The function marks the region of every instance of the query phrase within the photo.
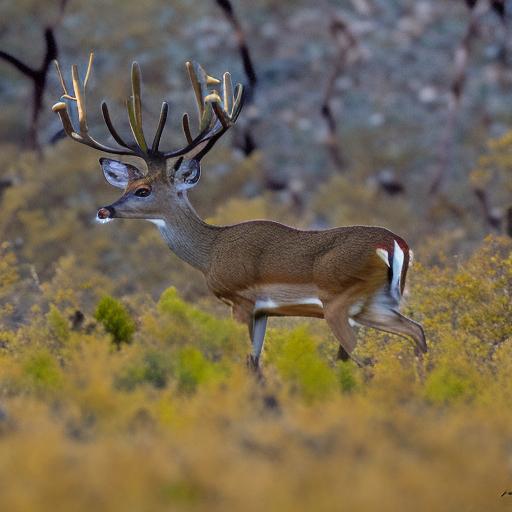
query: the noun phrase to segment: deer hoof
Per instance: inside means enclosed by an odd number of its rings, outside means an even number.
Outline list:
[[[251,353],[247,356],[246,363],[247,367],[251,373],[255,375],[259,381],[263,381],[263,376],[260,365],[259,364],[259,358],[254,357]]]
[[[252,355],[253,354],[248,354],[246,360],[246,364],[248,369],[252,371],[259,371],[259,359]]]

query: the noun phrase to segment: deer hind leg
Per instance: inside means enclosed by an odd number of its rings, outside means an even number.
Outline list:
[[[403,315],[396,309],[392,307],[384,308],[371,307],[364,310],[353,318],[355,321],[365,326],[373,328],[390,333],[399,335],[408,339],[412,339],[415,344],[415,351],[418,356],[421,352],[426,353],[428,349],[424,332],[422,326],[418,323]]]
[[[356,359],[351,355],[356,345],[356,337],[349,323],[348,308],[345,302],[347,298],[341,297],[340,298],[324,303],[324,317],[333,333],[339,342],[339,348],[337,356],[338,360],[346,361],[349,359]]]

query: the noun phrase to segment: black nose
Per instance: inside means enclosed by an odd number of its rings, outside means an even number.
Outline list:
[[[114,217],[115,212],[114,208],[110,206],[105,206],[107,207],[103,207],[98,210],[97,215],[99,219],[106,219]]]

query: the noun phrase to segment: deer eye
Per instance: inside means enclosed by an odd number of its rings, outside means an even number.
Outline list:
[[[152,190],[148,187],[141,187],[137,189],[134,194],[138,197],[146,197],[150,195],[151,191]]]

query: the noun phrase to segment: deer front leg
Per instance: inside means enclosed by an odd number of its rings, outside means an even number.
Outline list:
[[[261,313],[254,313],[254,303],[247,301],[238,301],[232,307],[233,316],[236,320],[247,325],[251,341],[251,352],[247,357],[247,365],[250,369],[259,374],[259,361],[264,342],[268,315]]]
[[[252,346],[252,351],[248,358],[248,365],[253,371],[259,372],[259,361],[263,347],[267,324],[268,315],[264,314],[259,314],[254,316],[251,325],[250,330]]]

